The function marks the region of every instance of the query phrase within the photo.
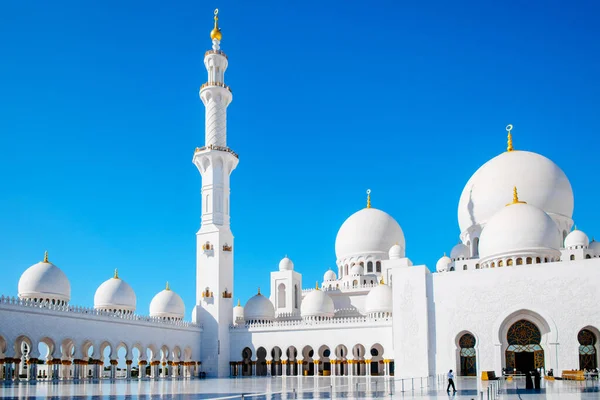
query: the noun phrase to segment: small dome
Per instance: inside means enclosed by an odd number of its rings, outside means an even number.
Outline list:
[[[154,317],[176,319],[183,319],[185,312],[185,308],[184,303],[180,296],[170,289],[167,282],[167,287],[163,290],[154,296],[150,304],[150,316]]]
[[[436,265],[436,271],[439,272],[444,272],[448,271],[452,262],[451,258],[450,258],[444,254],[437,262]]]
[[[355,264],[355,265],[351,267],[350,271],[350,275],[355,276],[360,276],[364,275],[364,268],[363,266],[359,264]]]
[[[279,271],[290,271],[294,270],[294,265],[292,261],[286,256],[280,261],[279,266]]]
[[[459,243],[453,247],[451,251],[450,258],[453,260],[462,259],[466,259],[470,258],[470,252],[469,247],[462,243]]]
[[[303,318],[310,317],[324,317],[329,318],[333,317],[335,313],[333,299],[323,291],[318,289],[316,289],[306,295],[302,301],[301,306],[301,315]]]
[[[405,241],[403,232],[399,224],[388,214],[380,210],[373,208],[365,208],[350,216],[341,226],[336,236],[335,249],[338,265],[345,263],[348,258],[360,256],[376,255],[381,258],[387,256],[390,249],[396,242],[401,248],[400,254],[404,257],[405,250]]]
[[[325,281],[333,281],[337,280],[337,277],[334,271],[330,269],[329,270],[325,272],[323,279]]]
[[[569,233],[565,239],[564,243],[564,247],[568,249],[572,249],[580,247],[586,248],[590,245],[588,236],[582,231],[575,228],[572,232]]]
[[[385,284],[381,284],[371,289],[366,298],[366,303],[365,310],[367,314],[380,313],[392,313],[393,303],[393,296],[391,287]]]
[[[233,309],[233,322],[235,323],[242,322],[244,319],[244,307],[242,307],[238,299],[238,304]]]
[[[555,253],[560,256],[559,250],[561,246],[562,236],[556,224],[550,216],[536,206],[520,202],[505,207],[490,219],[481,234],[479,247],[481,260],[510,255],[521,254]]]
[[[593,256],[597,257],[600,256],[600,242],[598,242],[594,240],[592,240],[589,245],[589,247],[588,247]]]
[[[398,259],[403,258],[403,253],[402,249],[398,244],[395,244],[390,248],[389,253],[389,259]]]
[[[101,284],[96,291],[94,298],[94,308],[101,310],[115,310],[133,313],[136,308],[136,296],[130,285],[118,277],[116,269],[114,277],[109,279]]]
[[[26,299],[37,299],[42,301],[49,300],[51,301],[69,303],[71,291],[70,288],[70,283],[63,271],[48,261],[47,252],[46,252],[44,260],[28,268],[21,276],[18,285],[18,292],[19,298]]]
[[[274,307],[271,301],[260,293],[260,290],[258,294],[250,298],[246,304],[244,308],[244,317],[246,321],[272,321],[275,316],[275,312]]]

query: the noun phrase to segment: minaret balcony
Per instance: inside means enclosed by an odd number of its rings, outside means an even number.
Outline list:
[[[205,88],[213,86],[221,87],[226,89],[230,92],[232,93],[231,87],[221,82],[207,82],[203,84],[202,84],[200,88],[200,92],[201,91]]]
[[[228,57],[223,51],[219,50],[209,50],[205,52],[205,57],[211,54],[216,54],[224,56],[227,60],[228,58]]]
[[[231,154],[235,157],[239,159],[239,157],[237,153],[236,153],[228,147],[213,145],[207,145],[209,146],[198,147],[195,149],[195,153],[198,153],[207,150],[214,150],[227,152]]]

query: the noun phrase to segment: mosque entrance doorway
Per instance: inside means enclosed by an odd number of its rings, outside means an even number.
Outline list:
[[[466,333],[459,338],[460,355],[460,376],[477,376],[476,359],[476,352],[475,348],[476,340],[474,336],[470,333]]]
[[[544,351],[541,346],[541,333],[538,327],[530,321],[522,319],[516,322],[510,327],[507,333],[507,338],[508,346],[505,353],[506,361],[506,367],[510,370],[516,371],[518,373],[524,373],[539,368],[544,368]]]

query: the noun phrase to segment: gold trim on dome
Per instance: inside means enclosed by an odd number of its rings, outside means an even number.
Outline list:
[[[512,132],[513,126],[514,125],[510,124],[506,126],[506,131],[508,132],[507,139],[507,152],[510,152],[514,150],[513,148],[512,135],[511,130]]]
[[[508,206],[516,204],[527,204],[526,202],[522,201],[520,201],[518,197],[517,186],[513,187],[513,199],[512,203],[507,204],[506,206]]]
[[[219,11],[217,7],[214,12],[214,27],[210,34],[211,39],[213,40],[217,40],[221,41],[222,39],[222,34],[219,28],[218,23],[218,15]]]

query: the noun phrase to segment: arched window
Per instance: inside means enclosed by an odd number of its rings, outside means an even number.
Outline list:
[[[516,263],[516,265],[522,265],[523,263],[523,259],[521,258],[517,258]]]
[[[356,287],[358,286],[358,282],[359,281],[355,280],[353,282],[353,287],[357,288]]]
[[[345,267],[344,276],[347,276],[348,274],[348,266],[346,263]]]
[[[591,331],[587,329],[582,329],[578,334],[577,338],[580,345],[579,348],[579,370],[590,369],[594,369],[598,367],[596,349],[595,345],[597,340],[596,335]]]
[[[527,257],[526,260],[526,264],[532,264],[532,257]]]
[[[495,268],[495,262],[492,262],[491,264],[491,268]]]
[[[473,241],[473,253],[474,257],[478,257],[478,253],[479,239],[477,236]]]
[[[278,302],[278,308],[285,308],[286,306],[286,299],[285,286],[282,282],[278,287],[278,299],[277,304]]]
[[[477,376],[476,361],[476,353],[475,348],[476,341],[473,335],[469,333],[465,333],[459,340],[460,354],[460,376]]]
[[[294,288],[294,308],[296,309],[298,308],[299,296],[298,285],[295,285]]]
[[[508,259],[507,262],[507,266],[511,266],[513,265],[513,261],[512,259]]]
[[[498,267],[503,267],[504,263],[503,265],[503,260],[499,260],[501,261],[498,261]]]
[[[571,254],[573,255],[570,255],[570,259],[571,261],[575,260],[575,255]]]
[[[477,268],[475,269],[480,269],[480,265],[478,262],[475,267]]]
[[[373,265],[372,261],[368,261],[367,264],[367,273],[372,273],[373,271]]]
[[[382,262],[378,261],[376,263],[376,273],[380,273],[381,271],[381,263]]]
[[[536,262],[537,264],[541,263],[541,258],[540,257],[536,257]]]
[[[467,270],[467,265],[463,265],[463,270],[467,271],[465,270]]]
[[[586,259],[591,259],[591,255],[590,254],[586,254],[586,258],[585,256]]]

